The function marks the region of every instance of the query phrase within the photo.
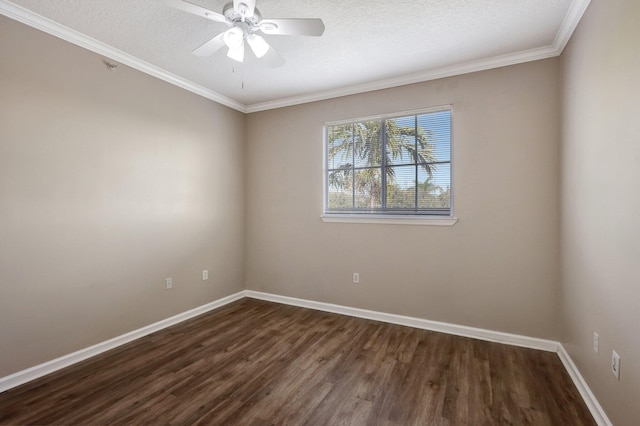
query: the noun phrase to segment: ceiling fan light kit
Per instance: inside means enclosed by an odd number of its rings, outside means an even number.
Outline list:
[[[238,27],[232,27],[224,33],[223,39],[226,45],[229,49],[233,49],[243,44],[244,36],[244,32]]]
[[[231,59],[239,62],[243,62],[244,58],[244,43],[242,43],[237,46],[232,48],[230,47],[227,53],[227,57]]]
[[[261,58],[267,53],[270,48],[269,44],[265,41],[263,37],[255,34],[249,34],[246,39],[249,45],[257,58]]]
[[[263,20],[259,11],[255,6],[255,0],[235,0],[226,4],[223,8],[222,14],[210,10],[185,0],[163,0],[168,4],[177,9],[200,16],[215,22],[222,22],[229,26],[229,29],[206,42],[192,52],[199,56],[211,56],[224,46],[228,47],[227,58],[243,63],[245,50],[245,39],[254,55],[259,59],[264,58],[268,65],[274,67],[282,65],[284,61],[281,57],[258,32],[270,35],[288,35],[321,36],[325,28],[321,19],[315,18],[287,18]]]

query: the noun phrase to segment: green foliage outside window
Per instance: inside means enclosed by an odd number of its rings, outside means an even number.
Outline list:
[[[386,213],[450,215],[451,206],[450,163],[450,110],[384,119],[368,120],[327,126],[327,186],[326,213]]]

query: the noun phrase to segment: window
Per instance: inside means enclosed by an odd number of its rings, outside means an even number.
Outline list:
[[[451,164],[451,110],[449,106],[415,112],[374,118],[365,118],[346,122],[330,123],[326,124],[325,216],[346,214],[398,216],[417,215],[445,217],[452,217]]]

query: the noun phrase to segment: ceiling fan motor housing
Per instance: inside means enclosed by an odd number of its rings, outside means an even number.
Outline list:
[[[253,30],[254,27],[258,28],[260,22],[262,18],[258,8],[254,8],[253,16],[247,16],[244,14],[242,9],[239,11],[234,8],[233,2],[229,2],[224,6],[223,10],[223,14],[227,20],[229,22],[236,26],[240,24],[247,24],[249,30]],[[248,10],[248,8],[244,3],[240,3],[240,7],[244,6],[244,10]]]

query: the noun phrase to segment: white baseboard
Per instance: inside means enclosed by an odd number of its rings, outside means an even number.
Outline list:
[[[301,307],[390,323],[433,331],[505,344],[552,352],[556,352],[598,425],[603,426],[611,426],[612,424],[577,368],[560,342],[494,331],[489,330],[398,315],[373,311],[345,306],[254,291],[246,289],[245,296],[252,298]]]
[[[120,346],[150,334],[207,312],[227,304],[245,297],[244,291],[242,291],[231,295],[157,322],[97,344],[15,373],[11,375],[0,378],[0,392],[3,392],[61,369]]]
[[[13,374],[0,379],[0,393],[94,356],[155,332],[179,323],[235,301],[246,297],[367,319],[417,328],[488,341],[557,353],[597,423],[602,426],[611,426],[612,424],[577,368],[561,343],[554,341],[495,331],[375,311],[266,293],[250,290],[245,290],[149,325],[103,342]]]
[[[563,345],[559,345],[558,355],[568,373],[572,379],[580,394],[585,402],[598,425],[605,426],[611,426],[612,424],[605,412],[590,389],[585,380],[579,371],[571,358],[565,349]]]
[[[557,352],[560,344],[554,341],[477,328],[429,320],[350,307],[346,306],[289,297],[254,291],[246,289],[245,293],[247,297],[307,308],[378,321],[406,326],[488,341],[535,349],[553,352]]]

